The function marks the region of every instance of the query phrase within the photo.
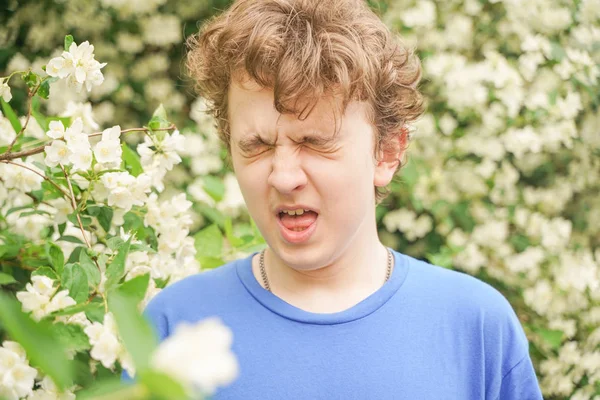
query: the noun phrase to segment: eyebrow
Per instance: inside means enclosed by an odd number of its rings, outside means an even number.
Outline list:
[[[250,153],[257,147],[264,145],[272,146],[276,143],[269,143],[266,139],[262,138],[259,134],[254,134],[254,135],[240,139],[237,144],[239,149],[243,152]],[[320,147],[324,147],[333,143],[338,139],[338,135],[327,137],[320,135],[305,135],[298,141],[293,140],[296,143],[307,143],[316,146]]]
[[[246,137],[239,140],[237,144],[241,151],[246,153],[250,152],[257,147],[265,144],[270,145],[262,138],[257,133],[252,136]]]

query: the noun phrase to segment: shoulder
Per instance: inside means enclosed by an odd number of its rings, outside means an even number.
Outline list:
[[[528,341],[520,322],[513,308],[505,296],[498,290],[489,284],[468,274],[434,265],[405,255],[410,266],[406,282],[410,281],[416,296],[421,296],[420,301],[428,302],[440,313],[452,316],[454,321],[473,331],[479,331],[485,344],[486,354],[506,360],[505,368],[512,366],[522,358],[528,354]]]
[[[205,317],[211,313],[215,313],[228,306],[227,299],[238,298],[241,286],[237,273],[237,265],[250,262],[250,257],[231,262],[217,268],[194,274],[167,286],[156,295],[152,299],[145,308],[144,313],[158,329],[162,336],[168,334],[169,327],[181,320],[196,320]]]
[[[200,296],[205,296],[214,293],[221,292],[231,287],[237,280],[237,265],[246,261],[246,259],[241,259],[226,264],[217,268],[204,271],[184,278],[178,281],[168,285],[152,299],[151,303],[176,303]]]
[[[482,308],[492,314],[505,313],[512,308],[503,294],[491,285],[473,276],[462,272],[441,267],[403,254],[409,267],[407,279],[415,289],[423,292],[425,296],[432,297],[441,301],[463,306]]]
[[[434,265],[405,255],[409,266],[407,282],[413,291],[411,295],[420,297],[422,301],[454,315],[463,320],[467,319],[474,323],[480,324],[480,328],[490,337],[510,336],[514,339],[522,342],[524,338],[523,330],[513,308],[507,299],[499,290],[487,283],[468,274]]]

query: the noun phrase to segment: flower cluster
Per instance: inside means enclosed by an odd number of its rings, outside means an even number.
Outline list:
[[[51,121],[49,126],[50,130],[46,133],[50,138],[54,139],[50,145],[45,147],[46,156],[45,161],[46,165],[53,167],[59,164],[64,165],[72,165],[74,171],[80,170],[84,171],[89,169],[92,163],[92,152],[90,143],[87,135],[83,131],[83,122],[81,118],[77,118],[66,131],[62,121]]]
[[[16,296],[22,304],[24,311],[31,312],[34,318],[38,320],[55,311],[60,310],[72,305],[76,304],[75,300],[69,297],[69,290],[62,290],[57,293],[54,280],[45,276],[38,275],[32,277],[31,282],[26,285],[26,291],[17,292]]]
[[[146,135],[143,142],[137,146],[137,151],[140,155],[141,159],[141,163],[144,168],[152,177],[152,184],[159,192],[165,188],[162,182],[166,172],[172,169],[174,165],[181,162],[181,158],[178,153],[184,149],[185,139],[177,130],[171,135],[167,134],[161,135]]]
[[[95,322],[84,329],[85,334],[89,337],[90,343],[92,347],[90,354],[92,358],[101,362],[104,367],[109,368],[113,368],[115,362],[118,360],[122,367],[131,375],[135,374],[135,369],[131,357],[126,350],[118,336],[117,327],[113,316],[110,312],[105,314],[103,323]]]
[[[225,326],[218,318],[209,318],[194,324],[179,324],[172,335],[164,340],[152,357],[151,362],[156,369],[172,376],[184,384],[190,393],[198,391],[211,396],[218,387],[225,386],[231,383],[237,376],[239,372],[239,367],[235,356],[231,350],[233,335],[230,329]]]
[[[16,342],[10,341],[4,341],[0,350],[0,395],[7,400],[18,400],[31,394],[35,379],[38,373],[38,371],[30,366],[25,352],[21,345]]]
[[[121,216],[135,205],[142,206],[145,202],[151,189],[150,182],[150,177],[145,173],[135,177],[127,172],[107,172],[102,175],[99,182],[97,182],[93,189],[92,194],[97,201],[107,201],[108,206],[113,206],[117,208],[118,216]],[[119,225],[122,223],[115,222]]]
[[[100,63],[94,59],[94,46],[85,41],[78,46],[75,42],[71,43],[68,51],[64,51],[61,56],[51,59],[46,68],[47,74],[52,77],[58,77],[62,79],[66,79],[69,85],[73,86],[77,91],[81,91],[84,85],[87,91],[90,92],[93,86],[100,85],[105,80],[101,70],[107,63]]]
[[[417,124],[419,130],[410,147],[411,159],[404,172],[402,192],[394,192],[394,202],[382,219],[387,232],[402,232],[392,240],[412,253],[428,256],[476,276],[494,278],[524,295],[506,294],[520,316],[530,341],[540,352],[531,356],[540,364],[540,383],[545,397],[590,399],[598,386],[600,365],[597,355],[600,317],[600,253],[596,250],[600,231],[600,204],[595,194],[600,178],[597,105],[600,91],[600,8],[598,2],[586,0],[576,3],[534,0],[526,4],[515,0],[481,2],[472,0],[456,2],[402,0],[393,4],[385,18],[392,28],[398,28],[428,56],[423,58],[424,75],[429,78],[425,89],[431,102],[429,110]],[[438,238],[446,238],[440,249]]]

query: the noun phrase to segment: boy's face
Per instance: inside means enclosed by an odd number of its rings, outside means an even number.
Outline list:
[[[395,169],[394,163],[376,162],[374,156],[374,130],[366,118],[366,103],[351,102],[342,118],[338,117],[339,133],[335,135],[335,120],[330,98],[322,98],[303,122],[292,115],[278,113],[273,106],[273,90],[261,89],[253,82],[241,84],[233,82],[229,91],[229,117],[231,137],[231,155],[234,169],[249,211],[269,246],[284,263],[297,270],[306,270],[327,265],[336,260],[350,247],[374,243],[376,236],[374,186],[384,186],[392,179]],[[294,209],[311,210],[300,215],[292,216],[279,212]]]

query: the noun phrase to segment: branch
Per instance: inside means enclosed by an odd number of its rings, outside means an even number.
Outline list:
[[[77,204],[76,204],[74,192],[72,188],[71,182],[66,171],[62,165],[63,164],[59,164],[66,178],[70,192],[70,196],[72,206],[76,215],[82,234],[87,246],[91,249],[92,247],[85,234],[85,231],[82,224],[79,212],[77,210]]]
[[[30,149],[12,153],[10,151],[0,154],[0,161],[11,160],[32,155],[37,154],[43,152],[47,144]],[[122,129],[121,133],[126,133],[140,131],[140,132],[161,131],[165,131],[172,130],[176,129],[176,125],[172,123],[172,125],[166,128],[160,128],[152,130],[148,128],[134,128],[123,130]],[[89,137],[100,136],[103,132],[95,132],[87,136]]]
[[[25,130],[27,126],[31,116],[32,108],[32,100],[35,95],[41,86],[40,82],[33,90],[29,90],[28,93],[28,111],[26,120],[20,131],[18,132],[13,140],[8,147],[6,153],[10,153],[12,148],[16,142],[18,138]]]
[[[67,197],[70,197],[69,193],[68,193],[62,188],[53,181],[44,175],[27,166],[27,165],[16,163],[9,160],[1,160],[0,158],[0,162],[2,162],[22,167],[31,171],[38,175],[52,184],[59,190]]]

